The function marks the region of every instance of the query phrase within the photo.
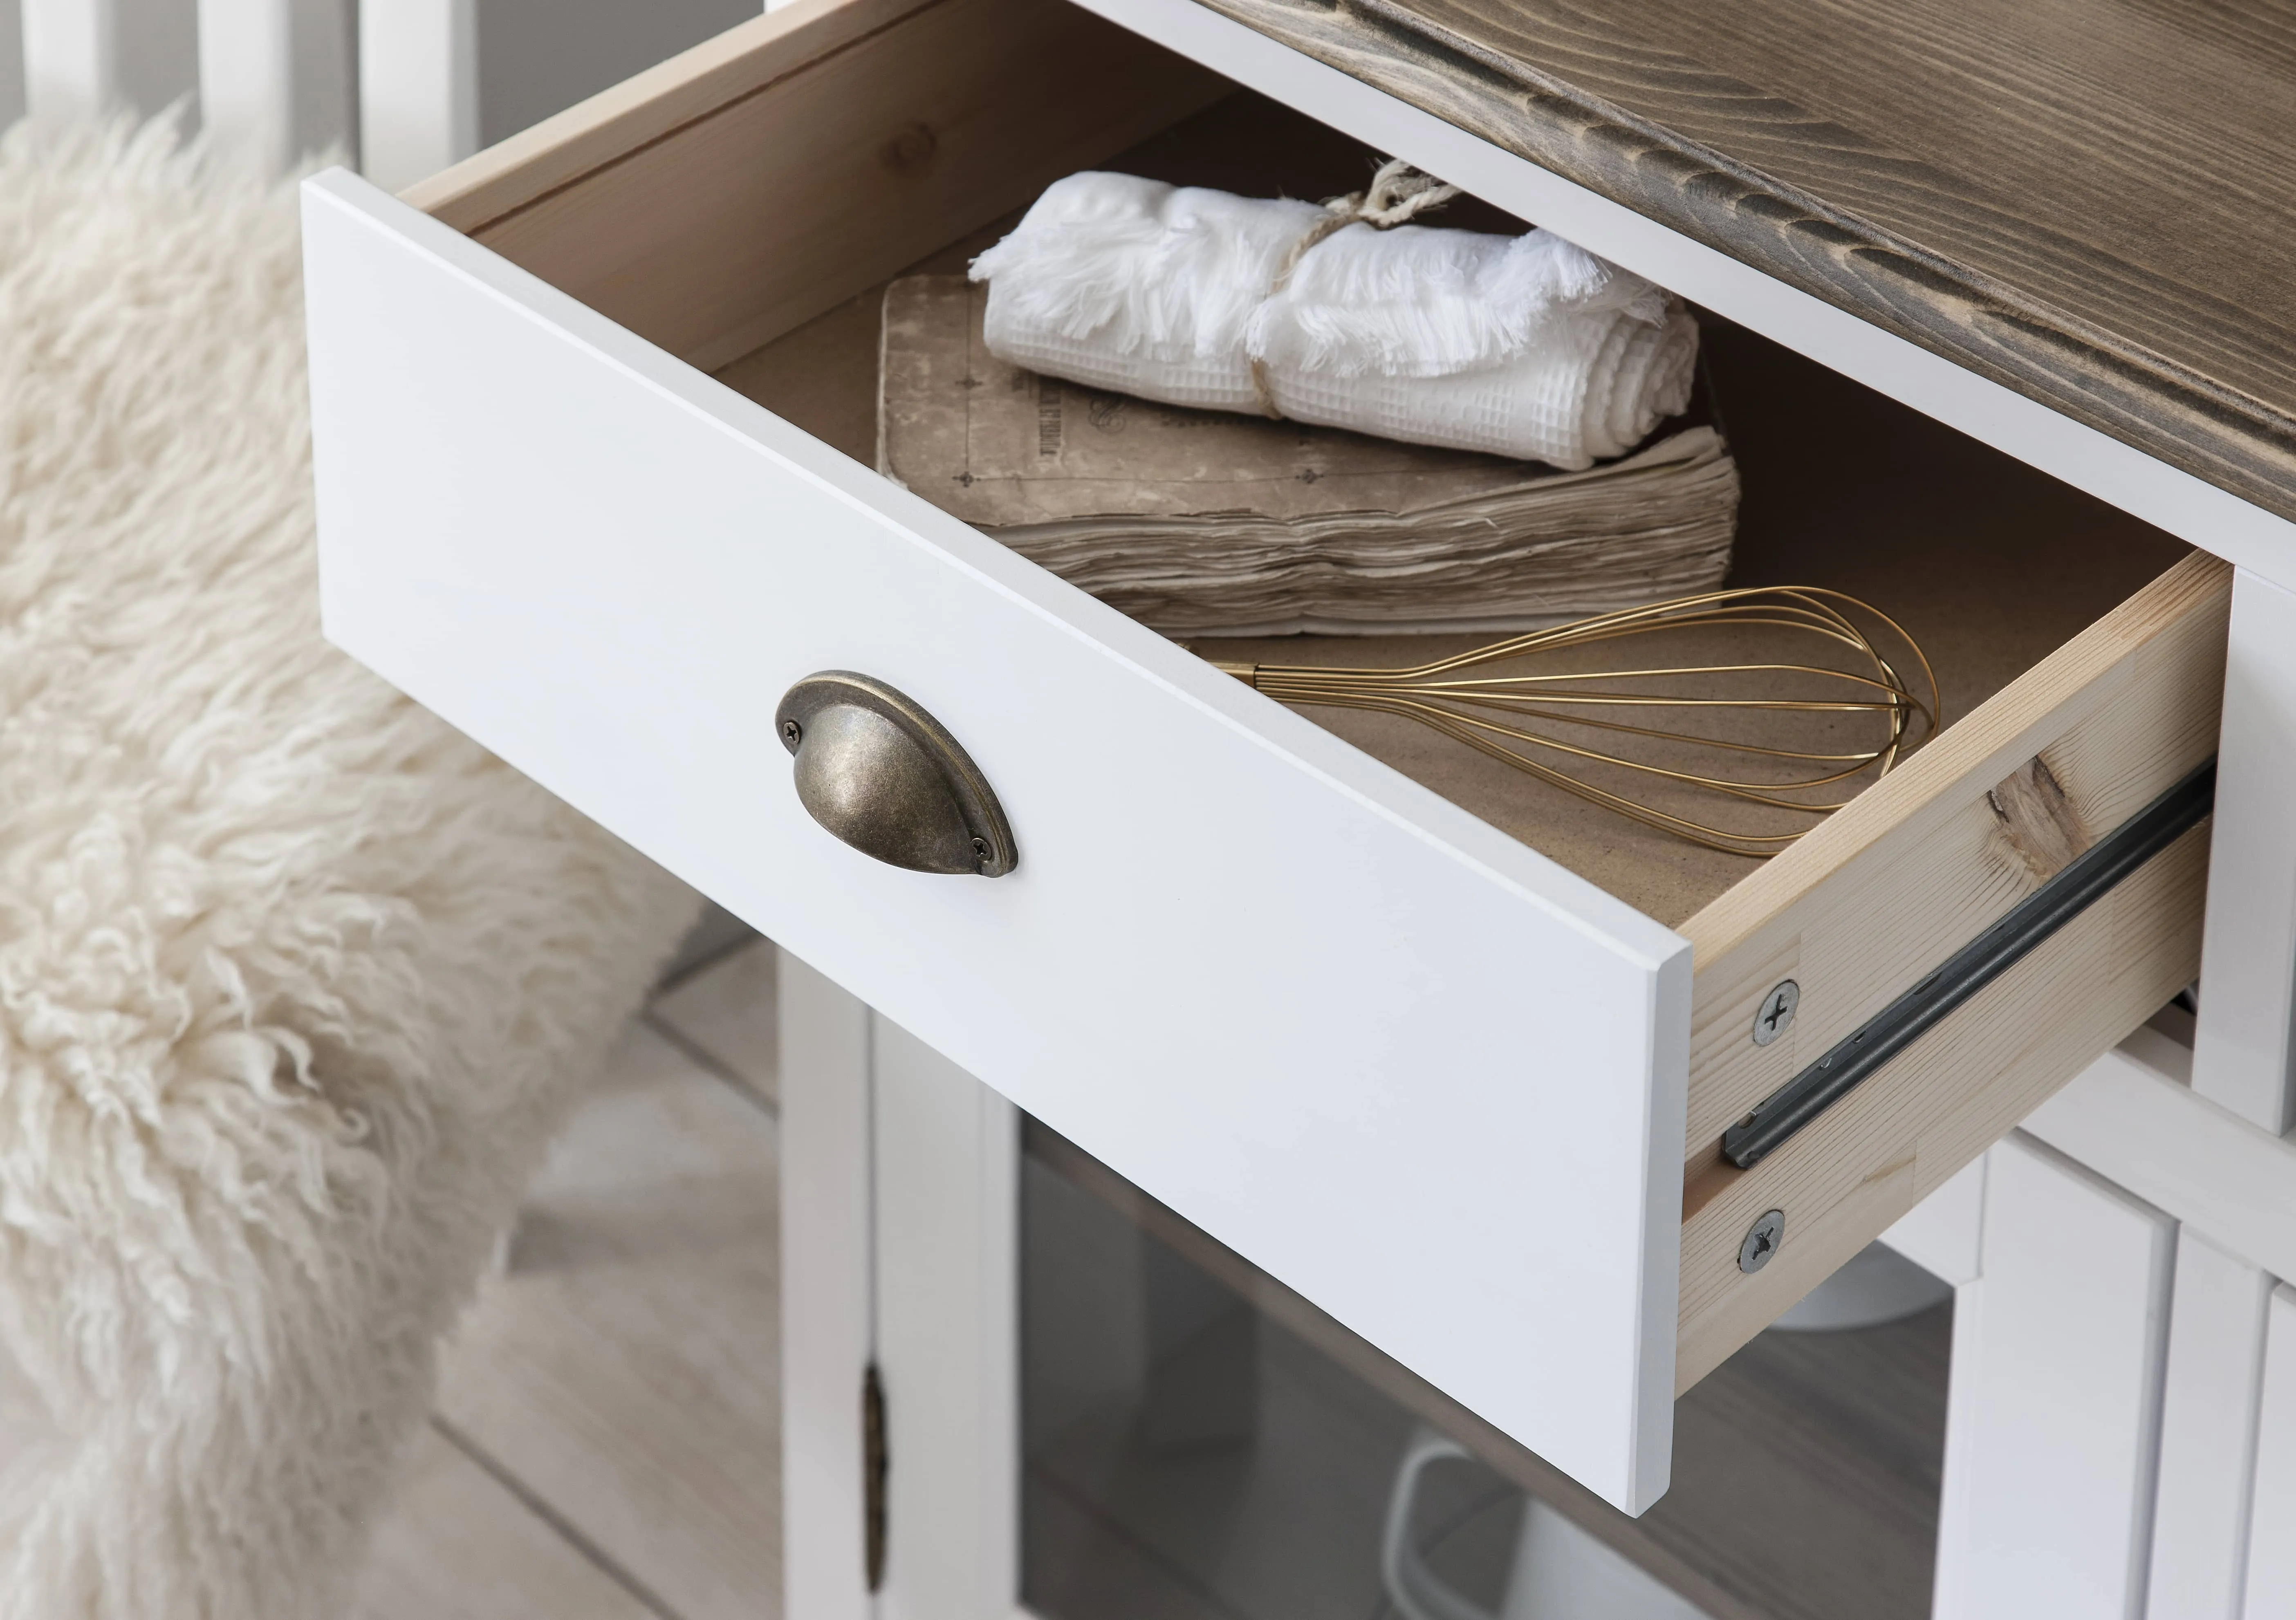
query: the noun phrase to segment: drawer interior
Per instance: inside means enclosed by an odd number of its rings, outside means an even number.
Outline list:
[[[1744,487],[1730,585],[1820,585],[1872,602],[1904,625],[1933,665],[1949,727],[2173,566],[2189,549],[2181,541],[1726,320],[1702,315],[1705,368]],[[1756,858],[1705,848],[1607,811],[1394,715],[1312,707],[1302,714],[1662,922],[1678,929],[1763,864]],[[718,371],[720,380],[860,461],[874,462],[879,286]],[[1258,194],[1320,195],[1360,181],[1365,149],[1246,92],[1111,160],[1110,168],[1177,180],[1263,142],[1271,158],[1308,159],[1235,184]],[[1489,642],[1490,634],[1212,638],[1190,644],[1220,660],[1407,666]],[[956,272],[1009,221],[920,263],[920,272]],[[1498,217],[1491,228],[1529,228]]]
[[[1705,315],[1704,351],[1713,399],[1738,462],[1745,495],[1730,585],[1815,585],[1839,590],[1882,608],[1906,627],[1936,669],[1948,724],[1965,716],[2186,554],[2183,542],[1742,328]],[[1662,922],[1678,929],[1762,864],[1754,858],[1701,847],[1603,810],[1392,715],[1312,708],[1303,714]],[[1249,92],[1236,91],[1103,161],[1111,169],[1258,195],[1321,196],[1360,186],[1373,154],[1359,143]],[[858,461],[874,464],[881,281],[714,371],[721,380]],[[1220,659],[1403,665],[1464,650],[1492,639],[1488,635],[1221,637],[1193,644]],[[955,274],[1019,219],[1017,208],[904,267],[903,274]],[[1529,226],[1471,199],[1447,209],[1441,223],[1498,232]]]
[[[1692,1383],[1968,1157],[2191,977],[2204,829],[2166,871],[2160,939],[2130,944],[2125,914],[2069,930],[2056,974],[2081,951],[2104,951],[2115,996],[2073,1030],[2015,1048],[2013,1007],[1965,1043],[1926,1106],[1950,1131],[1871,1120],[1741,1173],[1718,1159],[1720,1130],[2038,884],[1986,812],[1988,791],[2029,757],[2054,769],[2092,833],[2109,830],[2211,749],[2226,571],[2172,537],[1737,326],[1704,321],[1711,396],[1745,490],[1732,584],[1825,585],[1874,603],[1901,621],[1937,670],[1948,729],[1885,782],[1774,863],[1703,849],[1600,810],[1398,718],[1343,709],[1302,711],[1360,748],[1692,939],[1695,951],[1680,1368]],[[407,200],[865,464],[874,462],[879,302],[896,274],[959,270],[1054,178],[1092,166],[1262,195],[1329,196],[1365,184],[1371,150],[1058,0],[800,0],[414,189]],[[1488,637],[1372,637],[1201,642],[1207,657],[1290,662],[1414,663]],[[1781,1264],[1744,1279],[1733,1263],[1749,1209],[1803,1209],[1802,1190],[1831,1176]],[[1803,988],[1797,1035],[1753,1051],[1744,1034],[1761,995],[1787,976]],[[2083,752],[2081,718],[2126,690],[2144,713]],[[1524,228],[1487,204],[1462,199],[1439,222],[1494,231]],[[1833,909],[1888,922],[1859,930],[1815,915],[1829,888]],[[2013,1056],[2026,1078],[1976,1106]],[[2147,698],[2170,669],[2190,697]],[[2044,712],[2071,716],[2027,748]]]

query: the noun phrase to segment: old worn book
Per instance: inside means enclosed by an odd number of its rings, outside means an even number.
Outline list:
[[[1517,629],[1709,588],[1727,573],[1738,497],[1737,470],[1712,426],[1685,426],[1618,460],[1580,472],[1383,440],[1337,430],[1160,405],[1045,378],[996,360],[980,339],[986,290],[951,275],[896,281],[884,303],[879,422],[880,471],[1083,589],[1160,631],[1193,635]]]

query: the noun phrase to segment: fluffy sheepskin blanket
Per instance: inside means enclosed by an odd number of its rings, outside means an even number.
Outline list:
[[[553,1127],[694,910],[683,887],[322,642],[316,616],[298,240],[292,193],[181,148],[169,130],[18,128],[0,141],[0,1332],[52,1405],[66,1441],[17,1518],[0,1572],[0,1613],[13,1620],[295,1620],[340,1614],[371,1513],[430,1396],[434,1343],[468,1295]]]

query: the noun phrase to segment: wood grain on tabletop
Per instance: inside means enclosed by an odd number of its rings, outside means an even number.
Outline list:
[[[2296,516],[2296,178],[2284,138],[2296,121],[2296,4],[2260,0],[2193,8],[2144,0],[1915,0],[1883,6],[1845,0],[1755,0],[1727,6],[1650,0],[1206,0],[1218,10],[1668,225],[2283,515]]]

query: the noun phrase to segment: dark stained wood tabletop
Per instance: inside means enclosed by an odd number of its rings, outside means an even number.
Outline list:
[[[1203,0],[1209,5],[1475,134],[2282,515],[2296,519],[2296,0]]]

